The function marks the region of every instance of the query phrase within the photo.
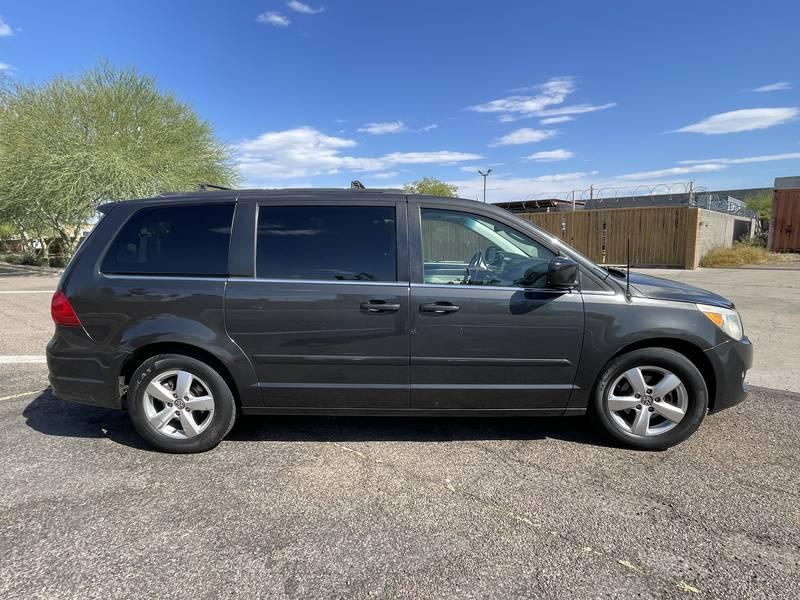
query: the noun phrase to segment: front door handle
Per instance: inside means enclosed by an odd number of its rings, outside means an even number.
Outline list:
[[[396,303],[388,303],[384,300],[369,300],[360,304],[360,309],[371,313],[394,312],[400,310],[400,304]]]
[[[431,312],[437,314],[446,314],[456,312],[460,309],[460,307],[448,302],[436,302],[434,303],[426,303],[419,306],[420,312]]]

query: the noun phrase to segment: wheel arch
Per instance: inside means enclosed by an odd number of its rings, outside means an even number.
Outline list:
[[[613,360],[622,355],[637,350],[648,348],[666,348],[682,354],[696,366],[702,375],[708,390],[708,405],[709,411],[713,410],[716,397],[716,376],[711,362],[701,348],[690,342],[673,338],[649,338],[630,343],[619,350],[604,364],[603,369]]]
[[[126,360],[121,367],[120,376],[124,384],[128,385],[133,374],[142,363],[152,357],[161,354],[178,354],[188,356],[204,362],[219,372],[228,385],[230,389],[237,407],[241,406],[240,393],[236,382],[228,368],[220,358],[207,350],[190,344],[175,342],[156,342],[137,348]]]

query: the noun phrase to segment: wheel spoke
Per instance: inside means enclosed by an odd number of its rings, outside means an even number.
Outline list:
[[[653,389],[652,396],[662,398],[674,390],[681,385],[681,381],[677,376],[672,373],[666,373],[661,380]]]
[[[641,401],[632,396],[618,396],[611,394],[608,398],[608,409],[613,412],[615,412],[627,409],[634,408]]]
[[[646,393],[647,386],[641,369],[637,367],[625,371],[624,375],[632,387],[634,392],[643,395]]]
[[[666,402],[662,401],[660,402],[656,402],[652,405],[656,412],[665,418],[675,423],[680,422],[685,415],[684,411],[678,407]]]
[[[199,428],[192,415],[189,411],[180,411],[180,421],[184,431],[187,437],[192,437],[196,436],[199,432]]]
[[[154,380],[148,384],[146,390],[147,394],[153,398],[165,404],[173,402],[174,400],[173,394],[162,385]]]
[[[175,387],[178,398],[186,398],[189,394],[189,389],[193,380],[193,377],[191,373],[184,371],[179,371],[177,374],[176,389]]]
[[[185,402],[186,407],[191,410],[209,411],[213,409],[214,405],[213,397],[209,396],[191,397]]]
[[[650,421],[650,411],[645,408],[643,408],[636,412],[635,418],[631,426],[632,433],[643,436],[647,434]]]
[[[155,429],[160,430],[170,422],[174,418],[175,409],[165,405],[163,409],[149,418],[150,423]]]

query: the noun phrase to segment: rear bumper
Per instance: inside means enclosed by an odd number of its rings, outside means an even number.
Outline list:
[[[748,389],[745,379],[747,371],[752,367],[753,359],[753,345],[746,336],[739,341],[730,340],[706,351],[707,356],[711,362],[715,372],[716,386],[715,397],[711,399],[713,413],[740,403],[747,397]]]
[[[82,328],[74,328],[57,326],[55,334],[48,344],[46,351],[48,370],[48,376],[54,395],[61,399],[99,406],[122,409],[118,378],[123,363],[128,353],[95,343]]]

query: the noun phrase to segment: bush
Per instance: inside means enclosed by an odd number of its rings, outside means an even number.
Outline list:
[[[701,261],[701,266],[706,267],[739,267],[748,264],[762,264],[768,262],[770,257],[769,253],[764,247],[750,243],[737,243],[730,247],[716,247],[709,250],[703,257]]]
[[[54,256],[49,259],[49,266],[53,268],[62,268],[66,266],[66,261],[64,256]]]

